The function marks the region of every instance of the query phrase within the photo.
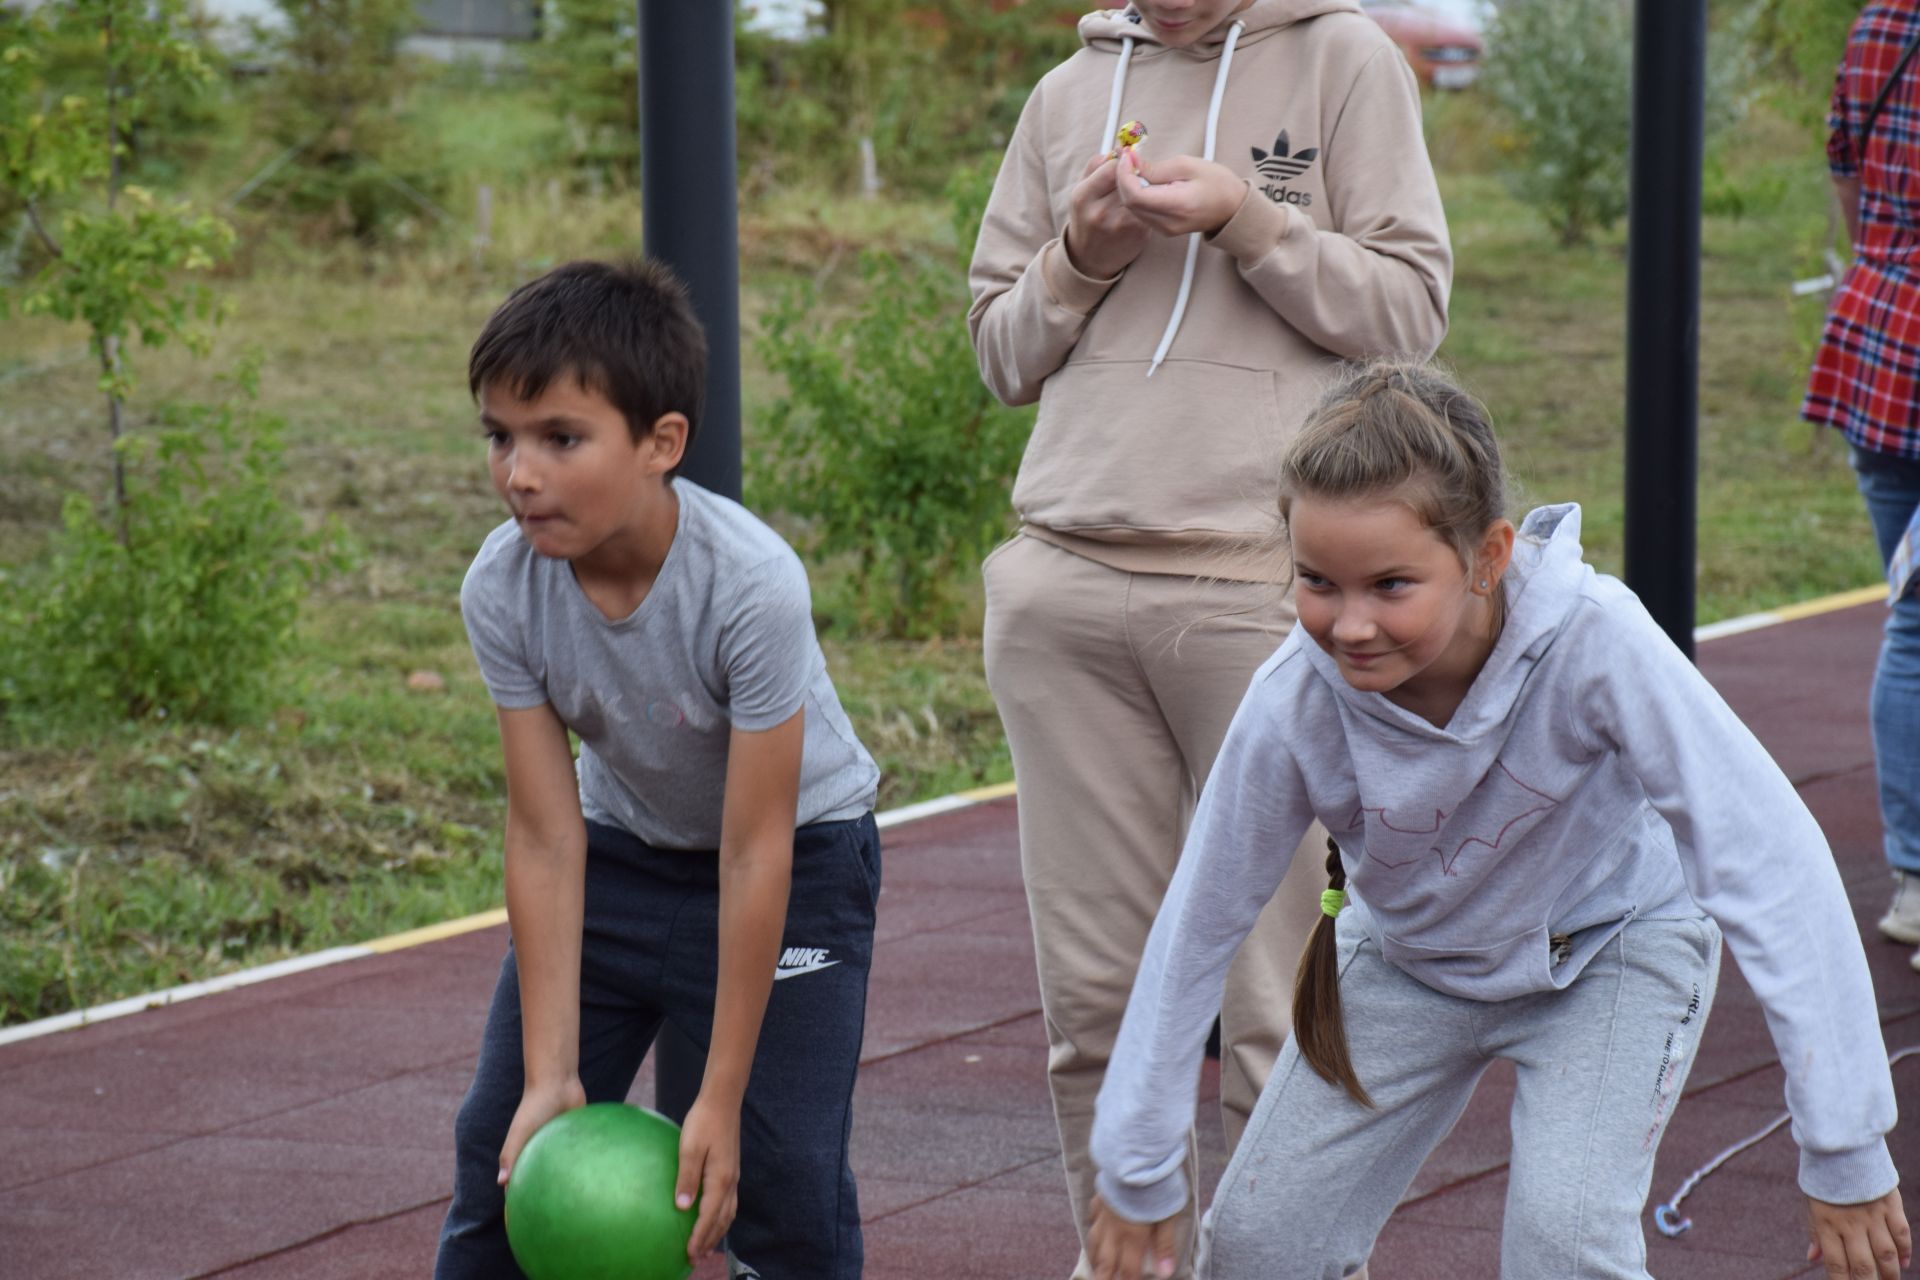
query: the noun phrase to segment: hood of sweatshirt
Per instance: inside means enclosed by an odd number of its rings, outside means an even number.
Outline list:
[[[1186,47],[1163,46],[1131,9],[1104,10],[1081,20],[1082,48],[1042,79],[1029,100],[996,181],[970,265],[970,326],[984,381],[1008,404],[1040,403],[1016,485],[1013,503],[1028,526],[1086,541],[1169,553],[1259,544],[1274,531],[1275,464],[1338,357],[1431,352],[1443,337],[1451,267],[1445,222],[1421,130],[1419,90],[1401,52],[1353,0],[1257,0]],[[1113,279],[1082,274],[1064,245],[1073,192],[1092,156],[1111,150],[1118,123],[1132,118],[1148,126],[1140,153],[1148,166],[1180,156],[1210,159],[1246,182],[1240,208],[1212,234],[1153,235],[1138,256]]]
[[[1193,43],[1174,51],[1161,46],[1136,9],[1130,6],[1094,11],[1080,18],[1078,28],[1083,45],[1098,48],[1105,42],[1116,47],[1130,39],[1161,52],[1180,52],[1193,57],[1217,57],[1228,38],[1230,28],[1237,24],[1243,28],[1237,42],[1245,44],[1263,39],[1279,29],[1305,19],[1332,12],[1363,12],[1357,0],[1255,0],[1244,9],[1232,14]]]

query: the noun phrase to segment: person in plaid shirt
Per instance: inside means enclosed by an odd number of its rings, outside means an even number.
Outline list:
[[[1830,111],[1829,165],[1850,232],[1854,260],[1834,296],[1802,411],[1805,418],[1843,431],[1885,567],[1920,504],[1920,60],[1912,52],[1920,37],[1920,0],[1887,0],[1867,5],[1855,22],[1838,73]],[[1895,882],[1894,898],[1878,928],[1893,941],[1920,946],[1920,599],[1908,592],[1892,605],[1876,672],[1871,709],[1886,851]],[[1920,971],[1920,949],[1912,963]]]

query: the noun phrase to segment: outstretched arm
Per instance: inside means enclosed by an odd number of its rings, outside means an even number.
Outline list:
[[[1786,1097],[1801,1154],[1799,1184],[1807,1196],[1838,1205],[1877,1201],[1899,1182],[1884,1140],[1896,1117],[1895,1098],[1869,970],[1851,908],[1823,831],[1768,752],[1624,587],[1582,607],[1604,612],[1581,678],[1568,687],[1567,723],[1591,739],[1594,750],[1616,752],[1672,830],[1686,882],[1694,901],[1720,924],[1732,954],[1761,1004],[1786,1076]]]
[[[1263,667],[1235,716],[1200,799],[1184,849],[1148,939],[1099,1096],[1090,1144],[1099,1194],[1110,1214],[1135,1224],[1157,1223],[1182,1211],[1189,1196],[1184,1161],[1201,1056],[1232,958],[1286,873],[1313,815],[1302,775],[1282,738],[1282,727],[1293,719]]]
[[[702,1084],[683,1127],[676,1201],[685,1208],[698,1192],[701,1207],[689,1245],[689,1258],[698,1263],[719,1244],[734,1216],[739,1169],[740,1112],[779,955],[789,894],[805,713],[799,710],[783,723],[758,733],[736,729],[730,734],[719,856],[719,957],[711,1042]]]
[[[510,927],[518,970],[523,1026],[524,1093],[500,1154],[500,1181],[504,1185],[524,1144],[547,1120],[587,1101],[578,1075],[579,983],[586,849],[585,829],[566,729],[550,704],[521,709],[497,708],[508,790],[508,812],[505,836],[505,885]]]

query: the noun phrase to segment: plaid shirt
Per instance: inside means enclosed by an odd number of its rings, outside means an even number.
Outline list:
[[[1866,6],[1854,26],[1837,76],[1829,118],[1828,164],[1833,175],[1860,179],[1859,234],[1852,263],[1833,299],[1801,412],[1806,419],[1841,429],[1852,444],[1867,450],[1920,459],[1920,53],[1908,64],[1887,99],[1863,150],[1858,136],[1875,101],[1910,39],[1920,30],[1920,0],[1886,0]]]

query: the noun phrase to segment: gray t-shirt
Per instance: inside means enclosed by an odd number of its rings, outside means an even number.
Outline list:
[[[478,664],[496,705],[514,710],[548,703],[582,742],[577,768],[584,817],[627,830],[654,847],[703,851],[718,848],[730,730],[761,731],[777,726],[804,708],[804,740],[797,824],[858,818],[874,804],[879,771],[855,735],[835,693],[812,624],[809,586],[801,561],[781,538],[742,506],[678,478],[679,519],[675,538],[646,599],[625,619],[610,620],[584,595],[568,562],[539,556],[509,519],[490,533],[469,570],[461,591],[462,614]]]

